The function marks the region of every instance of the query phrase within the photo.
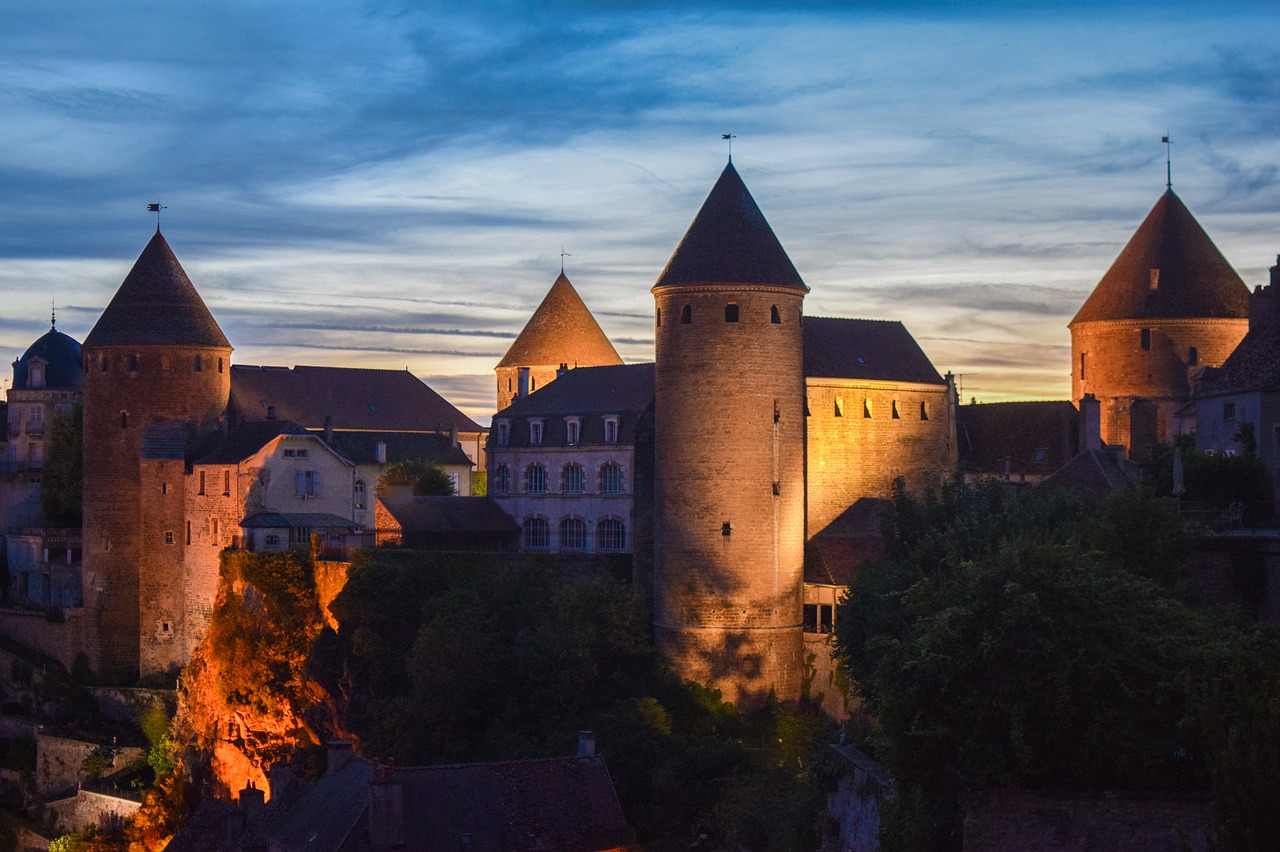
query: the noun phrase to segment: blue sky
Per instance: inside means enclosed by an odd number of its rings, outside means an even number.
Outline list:
[[[1280,14],[1271,3],[1233,3],[1227,12],[1187,3],[803,3],[645,2],[439,3],[385,2],[56,3],[9,0],[0,42],[0,351],[17,354],[44,330],[51,297],[59,303],[59,328],[82,339],[154,229],[145,203],[163,201],[163,230],[245,363],[408,367],[477,417],[492,413],[493,367],[558,273],[562,244],[567,272],[627,361],[652,359],[651,286],[724,164],[723,132],[735,133],[734,161],[808,285],[808,314],[903,319],[939,368],[961,374],[965,395],[985,400],[1065,397],[1069,391],[1068,321],[1164,189],[1164,131],[1173,134],[1174,187],[1250,286],[1263,283],[1280,247]]]

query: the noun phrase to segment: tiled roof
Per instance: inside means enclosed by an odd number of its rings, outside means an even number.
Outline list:
[[[275,420],[252,421],[240,424],[229,430],[225,439],[215,431],[206,437],[196,455],[193,464],[235,464],[252,456],[280,435],[288,435],[312,437],[310,433],[292,421],[275,419]]]
[[[162,235],[157,231],[138,258],[113,298],[85,340],[83,346],[155,345],[162,344],[232,348]]]
[[[655,284],[655,288],[707,284],[768,284],[808,292],[806,286],[736,170],[729,162]]]
[[[805,548],[804,581],[811,584],[849,586],[857,576],[858,569],[867,561],[883,553],[886,546],[880,524],[891,502],[881,498],[860,498],[825,528],[814,535]]]
[[[308,366],[282,367],[233,365],[231,369],[232,406],[238,417],[249,421],[266,419],[269,406],[274,407],[277,418],[291,420],[308,429],[324,428],[326,417],[331,417],[333,429],[358,429],[396,431],[430,431],[439,428],[446,431],[455,426],[463,432],[483,431],[481,427],[407,370],[395,370]]]
[[[140,458],[146,460],[179,460],[185,458],[186,446],[188,431],[185,423],[180,421],[167,421],[144,425],[141,439]]]
[[[366,818],[369,805],[369,785],[373,775],[373,763],[357,756],[351,756],[336,770],[321,777],[300,797],[293,802],[286,813],[277,815],[274,827],[269,830],[271,848],[291,852],[337,852],[341,849],[372,849],[357,826]],[[274,810],[268,802],[267,811]]]
[[[1280,316],[1273,316],[1254,325],[1232,353],[1220,367],[1206,371],[1195,396],[1200,397],[1255,391],[1280,390]]]
[[[565,274],[561,272],[540,304],[496,367],[544,365],[593,366],[621,364],[622,360]]]
[[[78,389],[82,387],[84,373],[82,365],[80,343],[67,335],[52,328],[34,342],[14,364],[12,390],[26,389],[28,385],[28,360],[38,357],[47,362],[44,378],[44,387],[55,389]]]
[[[816,378],[845,378],[937,384],[942,385],[944,381],[902,322],[805,316],[803,320],[803,355],[805,376]]]
[[[639,412],[644,410],[654,399],[654,363],[627,365],[584,367],[571,370],[529,395],[514,402],[495,416],[506,417],[547,416],[557,414],[572,414]]]
[[[1010,463],[1010,473],[1046,475],[1055,471],[1076,455],[1079,445],[1079,416],[1076,408],[1070,401],[1031,401],[959,405],[957,420],[958,456],[963,470],[1000,473],[1004,471],[1006,458]]]
[[[434,533],[504,534],[519,533],[520,527],[489,497],[431,496],[413,496],[402,502],[390,502],[380,499],[383,506],[406,533]]]
[[[334,429],[331,440],[326,441],[340,456],[357,464],[370,464],[377,463],[376,451],[378,443],[386,444],[386,462],[393,462],[422,459],[434,464],[472,466],[472,462],[461,448],[452,443],[448,435],[429,433],[419,433],[367,431],[347,431]],[[310,430],[317,437],[323,439],[324,430]]]
[[[1248,289],[1177,195],[1170,188],[1159,200],[1076,315],[1070,324],[1108,320],[1176,318],[1245,318],[1248,312]],[[1159,270],[1156,288],[1152,288],[1152,270]]]

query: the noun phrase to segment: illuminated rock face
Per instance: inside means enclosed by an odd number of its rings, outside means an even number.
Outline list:
[[[1169,190],[1161,197],[1071,322],[1073,398],[1077,403],[1088,393],[1100,400],[1103,441],[1124,447],[1136,458],[1154,443],[1171,441],[1177,432],[1174,414],[1190,400],[1192,379],[1203,367],[1219,367],[1247,332],[1248,289],[1176,194]]]
[[[657,311],[655,391],[655,638],[658,648],[681,677],[718,686],[727,700],[751,705],[772,691],[783,701],[800,697],[802,666],[802,597],[804,530],[804,385],[802,361],[801,310],[806,288],[731,165],[727,167],[653,290]]]
[[[85,645],[94,672],[126,679],[175,667],[185,661],[186,648],[181,640],[187,604],[184,588],[184,441],[213,429],[229,398],[229,361],[232,350],[162,236],[157,231],[84,343],[84,434],[83,493],[84,517],[84,603],[90,616]]]

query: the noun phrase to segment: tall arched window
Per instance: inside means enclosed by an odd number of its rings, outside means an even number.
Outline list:
[[[600,476],[600,492],[606,494],[622,494],[624,489],[623,486],[622,469],[619,465],[612,463],[608,463],[601,467]]]
[[[526,470],[526,492],[530,494],[544,494],[546,491],[546,474],[545,467],[540,464],[532,464]]]
[[[580,464],[572,463],[567,465],[563,468],[562,487],[563,492],[567,494],[582,494],[584,491],[584,481],[583,470]]]
[[[626,541],[625,528],[621,520],[611,519],[604,519],[597,524],[597,551],[620,551],[626,549]]]
[[[353,496],[353,504],[356,509],[364,509],[366,506],[366,484],[364,480],[356,480],[354,485]]]
[[[681,324],[691,324],[691,305],[687,304],[683,306],[681,314]]]
[[[524,544],[526,549],[548,549],[550,545],[549,524],[544,518],[532,517],[524,521],[523,528]]]
[[[202,372],[202,360],[201,356],[197,354],[193,359],[193,372]]]
[[[509,493],[511,489],[511,473],[509,465],[505,464],[499,464],[495,470],[495,478],[494,487],[495,493]]]
[[[779,310],[777,306],[773,305],[771,308],[771,324],[781,324],[781,319]]]
[[[560,549],[586,549],[586,525],[582,519],[574,518],[566,518],[560,522]]]

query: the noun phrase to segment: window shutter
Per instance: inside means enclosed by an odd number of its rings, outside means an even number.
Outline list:
[[[296,496],[301,497],[306,497],[306,479],[305,472],[299,469],[296,473]]]
[[[312,488],[309,496],[315,497],[320,491],[320,471],[312,471]]]

